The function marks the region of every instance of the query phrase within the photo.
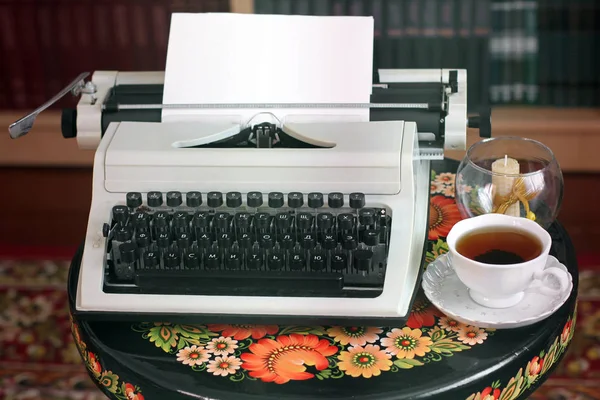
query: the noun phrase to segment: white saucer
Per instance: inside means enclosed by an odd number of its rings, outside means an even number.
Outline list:
[[[546,268],[557,267],[567,272],[569,276],[569,284],[566,290],[555,296],[551,297],[537,293],[527,292],[521,302],[512,307],[500,309],[487,308],[476,303],[472,300],[468,292],[468,288],[461,282],[453,269],[448,256],[445,254],[440,256],[427,267],[423,275],[422,286],[427,297],[441,312],[459,322],[484,328],[506,329],[522,327],[534,324],[550,316],[562,306],[570,296],[573,286],[572,277],[565,266],[558,261],[555,257],[549,256]],[[493,283],[490,283],[490,290],[493,290]]]

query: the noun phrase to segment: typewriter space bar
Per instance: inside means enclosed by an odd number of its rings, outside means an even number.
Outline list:
[[[268,295],[281,296],[297,294],[333,294],[342,292],[344,281],[342,274],[322,272],[266,271],[204,270],[137,270],[135,274],[135,283],[142,292],[151,293],[208,295],[212,294],[245,295]]]

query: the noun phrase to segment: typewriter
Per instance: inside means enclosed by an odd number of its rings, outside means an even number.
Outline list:
[[[187,322],[338,324],[384,324],[405,322],[420,283],[427,240],[431,160],[443,159],[445,149],[465,149],[467,126],[479,127],[481,136],[490,136],[489,116],[466,117],[466,70],[435,69],[427,70],[380,70],[369,100],[369,121],[308,121],[283,123],[268,112],[268,105],[261,104],[253,123],[241,125],[218,119],[200,122],[192,120],[161,121],[165,72],[95,71],[89,81],[84,73],[47,104],[8,127],[13,139],[29,132],[37,114],[69,91],[81,97],[75,109],[63,109],[62,126],[64,138],[74,138],[82,149],[96,149],[93,170],[93,195],[77,286],[75,312],[80,318],[159,320]]]

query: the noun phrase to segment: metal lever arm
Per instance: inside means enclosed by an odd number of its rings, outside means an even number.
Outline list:
[[[68,93],[71,92],[75,95],[82,93],[86,93],[84,82],[83,80],[89,75],[89,71],[84,73],[82,73],[57,94],[48,101],[27,115],[12,123],[9,127],[9,134],[12,139],[16,139],[27,134],[32,128],[36,118],[40,113],[58,101]]]

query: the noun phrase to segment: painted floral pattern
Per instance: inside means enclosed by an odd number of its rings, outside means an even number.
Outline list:
[[[524,394],[561,359],[573,337],[574,333],[574,327],[577,317],[577,308],[572,317],[568,319],[563,328],[561,334],[557,337],[549,348],[541,351],[538,355],[534,356],[526,365],[518,370],[514,377],[503,385],[501,381],[495,381],[480,391],[472,394],[465,400],[514,400],[519,398]]]
[[[466,325],[445,316],[420,293],[417,297],[405,326],[395,327],[339,326],[228,325],[223,324],[191,325],[164,323],[144,323],[133,325],[132,329],[163,352],[172,355],[177,361],[196,372],[209,374],[236,382],[244,380],[255,380],[280,385],[295,381],[341,379],[365,379],[421,367],[444,360],[460,352],[466,352],[478,346],[485,346],[495,330]],[[448,251],[445,238],[451,228],[461,217],[454,199],[455,175],[448,173],[437,174],[432,171],[429,247],[425,259],[426,265]],[[507,383],[495,382],[470,396],[469,400],[514,399],[548,370],[561,355],[571,338],[574,330],[574,321],[567,324],[554,346],[533,359]]]
[[[106,370],[103,366],[97,354],[90,350],[82,339],[78,325],[71,319],[71,330],[75,344],[84,363],[88,370],[89,374],[98,384],[102,388],[111,395],[112,399],[123,400],[145,400],[141,388],[130,382],[123,381],[117,374],[110,370]]]

